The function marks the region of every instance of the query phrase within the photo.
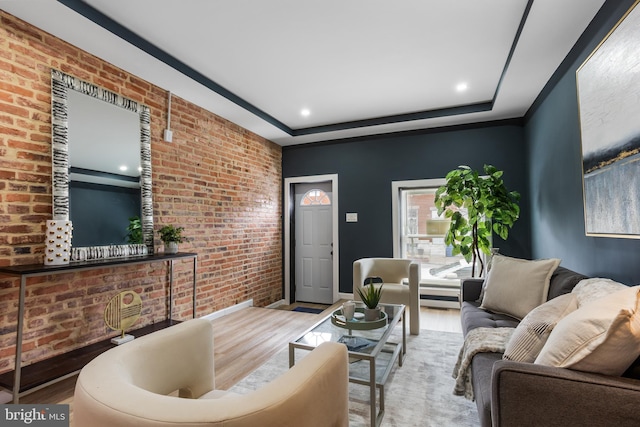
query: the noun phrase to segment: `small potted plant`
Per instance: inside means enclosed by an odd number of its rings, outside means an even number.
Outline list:
[[[184,238],[182,235],[183,227],[176,227],[172,225],[165,225],[158,231],[160,238],[164,244],[164,252],[167,254],[174,254],[178,252],[178,243],[182,243]]]
[[[127,228],[127,244],[140,244],[144,243],[141,220],[138,216],[134,216],[129,218],[129,224]]]
[[[365,306],[364,313],[365,317],[364,318],[365,321],[374,321],[379,319],[380,315],[380,309],[378,305],[381,299],[383,283],[378,287],[374,286],[372,279],[365,288],[357,288],[357,291],[361,299]]]

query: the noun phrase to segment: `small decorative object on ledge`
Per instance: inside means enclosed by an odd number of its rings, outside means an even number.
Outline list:
[[[72,223],[68,220],[46,220],[46,234],[45,241],[46,245],[45,250],[44,265],[60,265],[69,264],[71,256]]]
[[[121,336],[112,339],[111,342],[118,345],[134,340],[134,336],[125,334],[125,330],[132,326],[136,322],[140,316],[142,302],[139,294],[133,291],[123,291],[112,298],[107,305],[105,309],[104,316],[105,322],[111,329],[121,331]]]
[[[176,227],[172,225],[164,225],[158,232],[160,235],[160,237],[164,244],[164,252],[167,254],[174,254],[178,252],[178,243],[183,242],[184,238],[182,235],[183,227]]]
[[[148,255],[148,247],[144,244],[130,244],[127,245],[95,246],[72,248],[72,255],[71,259],[74,261],[79,261],[94,260],[114,258],[136,256]]]

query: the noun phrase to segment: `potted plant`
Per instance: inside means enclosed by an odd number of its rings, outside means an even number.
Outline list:
[[[484,274],[484,265],[482,253],[489,255],[491,251],[491,237],[493,231],[504,240],[507,240],[509,230],[518,218],[520,211],[519,204],[520,194],[515,191],[508,192],[502,179],[503,172],[490,165],[484,165],[485,176],[480,176],[478,172],[467,166],[460,166],[446,175],[446,184],[442,186],[436,191],[435,204],[438,209],[438,216],[443,214],[452,221],[445,237],[445,243],[452,246],[452,255],[462,254],[467,262],[472,262],[472,277],[476,277],[476,264],[479,264],[479,278]],[[461,213],[459,209],[467,209],[467,218]]]
[[[143,241],[143,237],[141,220],[138,216],[134,216],[129,218],[129,224],[127,228],[127,244],[140,244],[144,243]]]
[[[162,241],[163,241],[165,247],[164,252],[167,254],[174,254],[178,252],[178,243],[183,242],[184,238],[182,235],[183,227],[176,227],[172,225],[164,225],[158,232]]]
[[[380,315],[380,308],[378,307],[381,297],[383,284],[376,288],[373,283],[373,279],[364,287],[356,289],[361,299],[365,306],[364,313],[364,320],[369,321],[378,320]]]

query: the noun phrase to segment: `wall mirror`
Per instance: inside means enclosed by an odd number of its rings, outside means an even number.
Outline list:
[[[137,102],[56,70],[52,70],[52,127],[53,191],[53,219],[70,219],[73,223],[72,244],[72,260],[86,260],[141,255],[153,252],[153,215],[149,108]],[[140,238],[127,232],[133,218],[139,218],[141,229]]]

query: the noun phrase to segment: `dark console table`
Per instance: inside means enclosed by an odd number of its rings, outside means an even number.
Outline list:
[[[161,262],[169,262],[169,308],[166,320],[140,329],[131,333],[140,336],[170,326],[178,321],[172,320],[173,306],[173,265],[175,260],[188,259],[193,259],[193,318],[196,314],[196,281],[197,253],[177,253],[175,254],[158,254],[130,257],[71,262],[67,265],[55,266],[49,266],[40,264],[0,267],[0,275],[20,276],[19,309],[17,323],[15,359],[15,369],[0,376],[0,386],[12,390],[13,394],[13,403],[17,404],[21,395],[26,395],[54,382],[62,380],[76,374],[87,363],[99,354],[114,346],[108,339],[49,359],[34,363],[23,368],[21,366],[26,286],[27,278],[111,267],[116,267],[135,264]]]

